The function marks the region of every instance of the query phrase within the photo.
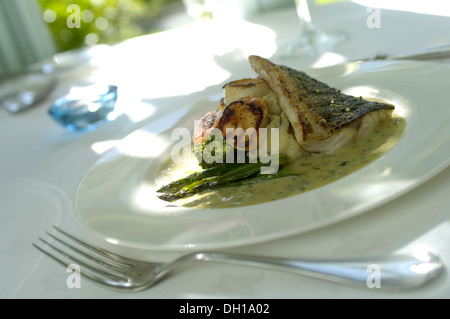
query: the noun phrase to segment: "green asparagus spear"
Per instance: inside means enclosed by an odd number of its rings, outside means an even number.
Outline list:
[[[206,178],[220,175],[224,173],[237,164],[230,164],[226,165],[222,164],[197,172],[193,173],[188,176],[172,182],[160,188],[157,192],[174,192],[178,190],[195,182],[200,181]]]
[[[210,189],[224,184],[243,179],[250,177],[257,174],[259,172],[261,165],[260,163],[250,163],[248,164],[242,164],[238,166],[233,165],[233,169],[227,168],[227,172],[221,175],[211,176],[205,177],[194,181],[177,189],[172,188],[171,190],[165,192],[161,195],[157,197],[168,201],[172,201]],[[226,167],[226,164],[220,166],[222,167]]]
[[[222,187],[237,187],[247,185],[264,182],[269,180],[273,180],[275,179],[289,177],[298,176],[302,175],[300,173],[290,170],[286,169],[282,169],[272,174],[260,174],[260,173],[251,178],[238,181],[235,182],[222,185]]]
[[[231,185],[236,182],[242,182],[244,186],[246,180],[250,181],[247,183],[252,183],[251,179],[257,177],[253,182],[263,181],[269,179],[285,177],[295,175],[290,171],[286,171],[282,173],[279,171],[274,174],[260,174],[261,168],[264,164],[258,160],[256,163],[228,164],[226,163],[191,175],[187,177],[174,182],[161,188],[158,192],[165,193],[157,197],[167,201],[172,201],[202,192],[202,191]],[[280,154],[279,161],[279,165],[282,166],[287,162],[287,157]]]

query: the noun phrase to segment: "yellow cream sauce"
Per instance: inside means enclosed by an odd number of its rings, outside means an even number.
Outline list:
[[[277,200],[296,195],[309,191],[333,182],[367,165],[388,151],[400,138],[406,125],[405,120],[399,117],[395,117],[380,123],[376,130],[369,136],[353,143],[339,150],[326,153],[315,154],[306,152],[303,156],[285,165],[286,168],[299,172],[299,176],[284,178],[251,185],[233,188],[223,188],[219,190],[208,192],[185,199],[174,204],[190,207],[203,208],[225,208],[250,205]],[[158,180],[165,181],[174,180],[174,172],[182,171],[183,167],[175,167],[173,163],[167,162],[160,169]],[[184,167],[184,175],[186,175],[186,167]]]

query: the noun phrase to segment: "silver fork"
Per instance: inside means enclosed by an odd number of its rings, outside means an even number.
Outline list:
[[[439,274],[443,268],[440,259],[435,254],[426,253],[419,256],[395,255],[367,260],[316,261],[279,258],[210,252],[198,252],[185,255],[171,262],[165,263],[146,262],[128,258],[106,250],[88,243],[67,232],[56,226],[52,226],[56,230],[55,234],[46,233],[52,238],[51,242],[39,237],[39,243],[33,243],[34,246],[47,255],[66,266],[76,263],[79,267],[81,274],[99,284],[125,291],[139,291],[150,288],[176,268],[192,262],[217,262],[244,265],[286,271],[359,287],[391,289],[403,289],[421,286]]]

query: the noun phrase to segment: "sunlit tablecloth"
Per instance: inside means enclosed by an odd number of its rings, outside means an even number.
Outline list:
[[[222,84],[230,80],[254,75],[246,59],[251,53],[271,58],[278,45],[296,35],[297,17],[292,9],[273,12],[223,25],[191,25],[165,32],[129,40],[115,46],[102,48],[89,61],[61,72],[60,84],[45,102],[20,114],[0,113],[1,168],[0,193],[0,271],[0,296],[4,298],[379,298],[450,298],[450,282],[446,273],[425,287],[405,292],[385,292],[374,289],[356,289],[325,281],[273,271],[221,265],[204,265],[188,268],[149,290],[131,295],[104,289],[84,279],[80,289],[68,289],[66,269],[41,254],[30,244],[55,224],[117,251],[147,259],[155,257],[153,252],[116,247],[101,241],[86,230],[75,215],[74,194],[81,179],[95,162],[125,136],[150,122],[153,117],[181,105],[193,103],[202,97],[220,94]],[[437,176],[398,199],[352,219],[305,234],[249,247],[238,247],[232,251],[307,258],[338,258],[344,256],[359,256],[406,251],[427,246],[440,255],[445,265],[450,265],[450,197],[450,172],[448,168]],[[276,60],[300,68],[318,67],[375,56],[380,53],[399,52],[449,43],[450,18],[447,11],[438,15],[381,9],[379,28],[368,28],[367,21],[371,13],[367,6],[345,2],[313,9],[313,21],[324,30],[340,29],[348,33],[349,39],[332,53],[328,53],[317,59],[309,57]],[[68,91],[71,86],[94,81],[118,84],[121,90],[120,103],[125,115],[91,133],[70,133],[63,130],[46,113],[52,101]],[[448,60],[435,61],[447,68]]]

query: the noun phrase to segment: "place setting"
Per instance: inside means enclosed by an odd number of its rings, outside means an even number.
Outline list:
[[[295,185],[300,189],[269,198],[272,181],[277,189],[281,185],[275,177],[253,184],[252,180],[258,173],[242,178],[234,176],[230,183],[244,184],[248,179],[252,192],[241,185],[232,193],[226,185],[215,192],[214,181],[197,193],[208,199],[177,204],[177,200],[162,200],[160,189],[166,185],[162,181],[171,177],[161,171],[171,172],[168,162],[173,155],[174,143],[171,136],[177,128],[184,128],[186,133],[195,133],[188,124],[218,107],[220,95],[208,98],[204,102],[186,106],[184,111],[173,110],[173,125],[162,129],[151,121],[145,126],[126,137],[115,147],[104,155],[84,176],[75,194],[76,213],[82,224],[97,236],[116,245],[178,255],[183,264],[189,261],[209,261],[231,263],[248,263],[253,266],[276,268],[273,264],[296,264],[310,275],[320,277],[324,271],[320,268],[333,269],[324,278],[353,285],[339,269],[341,263],[352,268],[357,260],[312,261],[314,266],[308,266],[308,260],[267,260],[261,256],[221,255],[220,250],[264,243],[316,230],[365,213],[399,197],[426,182],[448,166],[449,154],[441,150],[448,149],[448,129],[445,124],[449,119],[444,102],[439,97],[435,101],[409,90],[404,92],[404,85],[420,88],[427,79],[417,79],[411,75],[423,68],[440,85],[433,88],[436,93],[448,86],[448,70],[427,63],[387,61],[349,63],[321,69],[311,69],[307,73],[340,88],[332,91],[333,99],[339,100],[341,93],[361,101],[382,101],[395,107],[395,133],[366,151],[371,155],[367,162],[339,176],[337,172],[350,163],[359,163],[344,156],[337,165],[330,182],[296,179],[288,185],[292,189]],[[398,260],[410,270],[417,268],[420,279],[415,281],[412,274],[406,274],[406,279],[389,277],[382,281],[383,287],[400,290],[403,282],[409,288],[433,278],[441,271],[443,266],[438,257],[425,253],[423,259],[408,260],[406,256],[384,256],[386,265],[380,260],[362,261],[363,265],[376,264],[385,269],[389,266],[402,270],[391,258]],[[113,284],[120,289],[140,290],[149,287],[174,266],[169,263],[156,266],[163,271],[155,279],[135,284],[133,277],[124,277]],[[364,270],[359,278],[351,269],[351,277],[357,276],[360,287],[367,285],[367,272],[360,262],[356,267]],[[427,130],[420,124],[431,120],[440,130]],[[158,150],[139,151],[139,145],[158,145]],[[234,162],[209,167],[202,172],[215,169],[221,165],[232,165],[221,174],[234,169]],[[264,192],[266,198],[251,200],[255,191]],[[83,262],[79,259],[72,259],[70,252],[58,253],[78,264]],[[419,147],[426,155],[412,161]],[[153,272],[151,265],[143,264],[135,267]],[[297,156],[303,159],[303,164],[311,160],[305,154]],[[98,281],[99,276],[88,272],[88,277]],[[434,116],[437,112],[443,115],[437,122]],[[237,103],[230,102],[223,112]],[[430,106],[425,110],[419,107],[426,103]],[[40,243],[39,248],[45,252],[49,251]],[[52,235],[53,240],[62,243],[61,239]],[[188,179],[201,174],[195,171]],[[185,164],[183,172],[192,170]],[[182,164],[193,160],[188,156]],[[225,88],[224,92],[226,100],[229,93]],[[303,176],[300,168],[295,174]],[[280,113],[271,115],[277,119]],[[109,285],[111,280],[102,280]],[[315,150],[314,157],[321,152]],[[288,176],[278,180],[293,178]],[[302,207],[300,215],[298,207]]]

